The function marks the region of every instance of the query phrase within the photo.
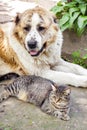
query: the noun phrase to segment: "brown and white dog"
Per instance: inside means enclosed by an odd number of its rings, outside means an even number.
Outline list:
[[[0,31],[0,73],[3,74],[10,72],[15,72],[22,75],[23,74],[38,75],[54,81],[55,82],[61,84],[67,84],[72,85],[77,87],[81,86],[83,87],[87,87],[87,70],[77,65],[70,63],[67,62],[62,59],[61,58],[61,49],[63,40],[61,31],[60,30],[54,16],[51,13],[40,7],[35,7],[35,8],[27,10],[21,14],[17,14],[16,18],[14,23],[10,23],[9,28],[5,33],[1,28]]]

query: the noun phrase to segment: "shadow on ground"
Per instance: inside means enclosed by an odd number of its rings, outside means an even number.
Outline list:
[[[55,117],[50,116],[46,114],[41,111],[40,110],[40,109],[35,106],[28,103],[25,103],[14,98],[11,98],[4,102],[0,104],[0,130],[32,130],[67,130],[86,130],[87,128],[87,90],[85,89],[76,88],[72,88],[71,99],[71,110],[70,114],[71,118],[70,121],[65,121],[58,119]]]

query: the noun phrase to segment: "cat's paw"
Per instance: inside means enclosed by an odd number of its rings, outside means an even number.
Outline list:
[[[54,114],[54,116],[58,117],[59,119],[67,121],[71,119],[70,118],[68,114],[65,114],[59,111],[55,111]]]
[[[61,117],[61,119],[66,121],[70,120],[70,116],[69,115],[65,115]]]

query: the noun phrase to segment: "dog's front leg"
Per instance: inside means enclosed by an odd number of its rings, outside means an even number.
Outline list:
[[[71,85],[77,87],[87,87],[87,76],[83,76],[74,74],[72,73],[60,72],[52,70],[47,70],[43,72],[42,75],[39,75],[45,78],[49,79],[59,84],[64,84]]]
[[[72,63],[68,63],[70,62],[65,61],[62,59],[61,58],[58,62],[58,64],[52,68],[53,70],[60,71],[68,73],[74,73],[74,74],[87,76],[87,69],[84,68],[79,65]]]

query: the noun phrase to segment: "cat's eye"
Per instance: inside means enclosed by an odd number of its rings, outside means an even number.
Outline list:
[[[64,92],[64,94],[65,96],[69,96],[71,94],[69,93]]]

